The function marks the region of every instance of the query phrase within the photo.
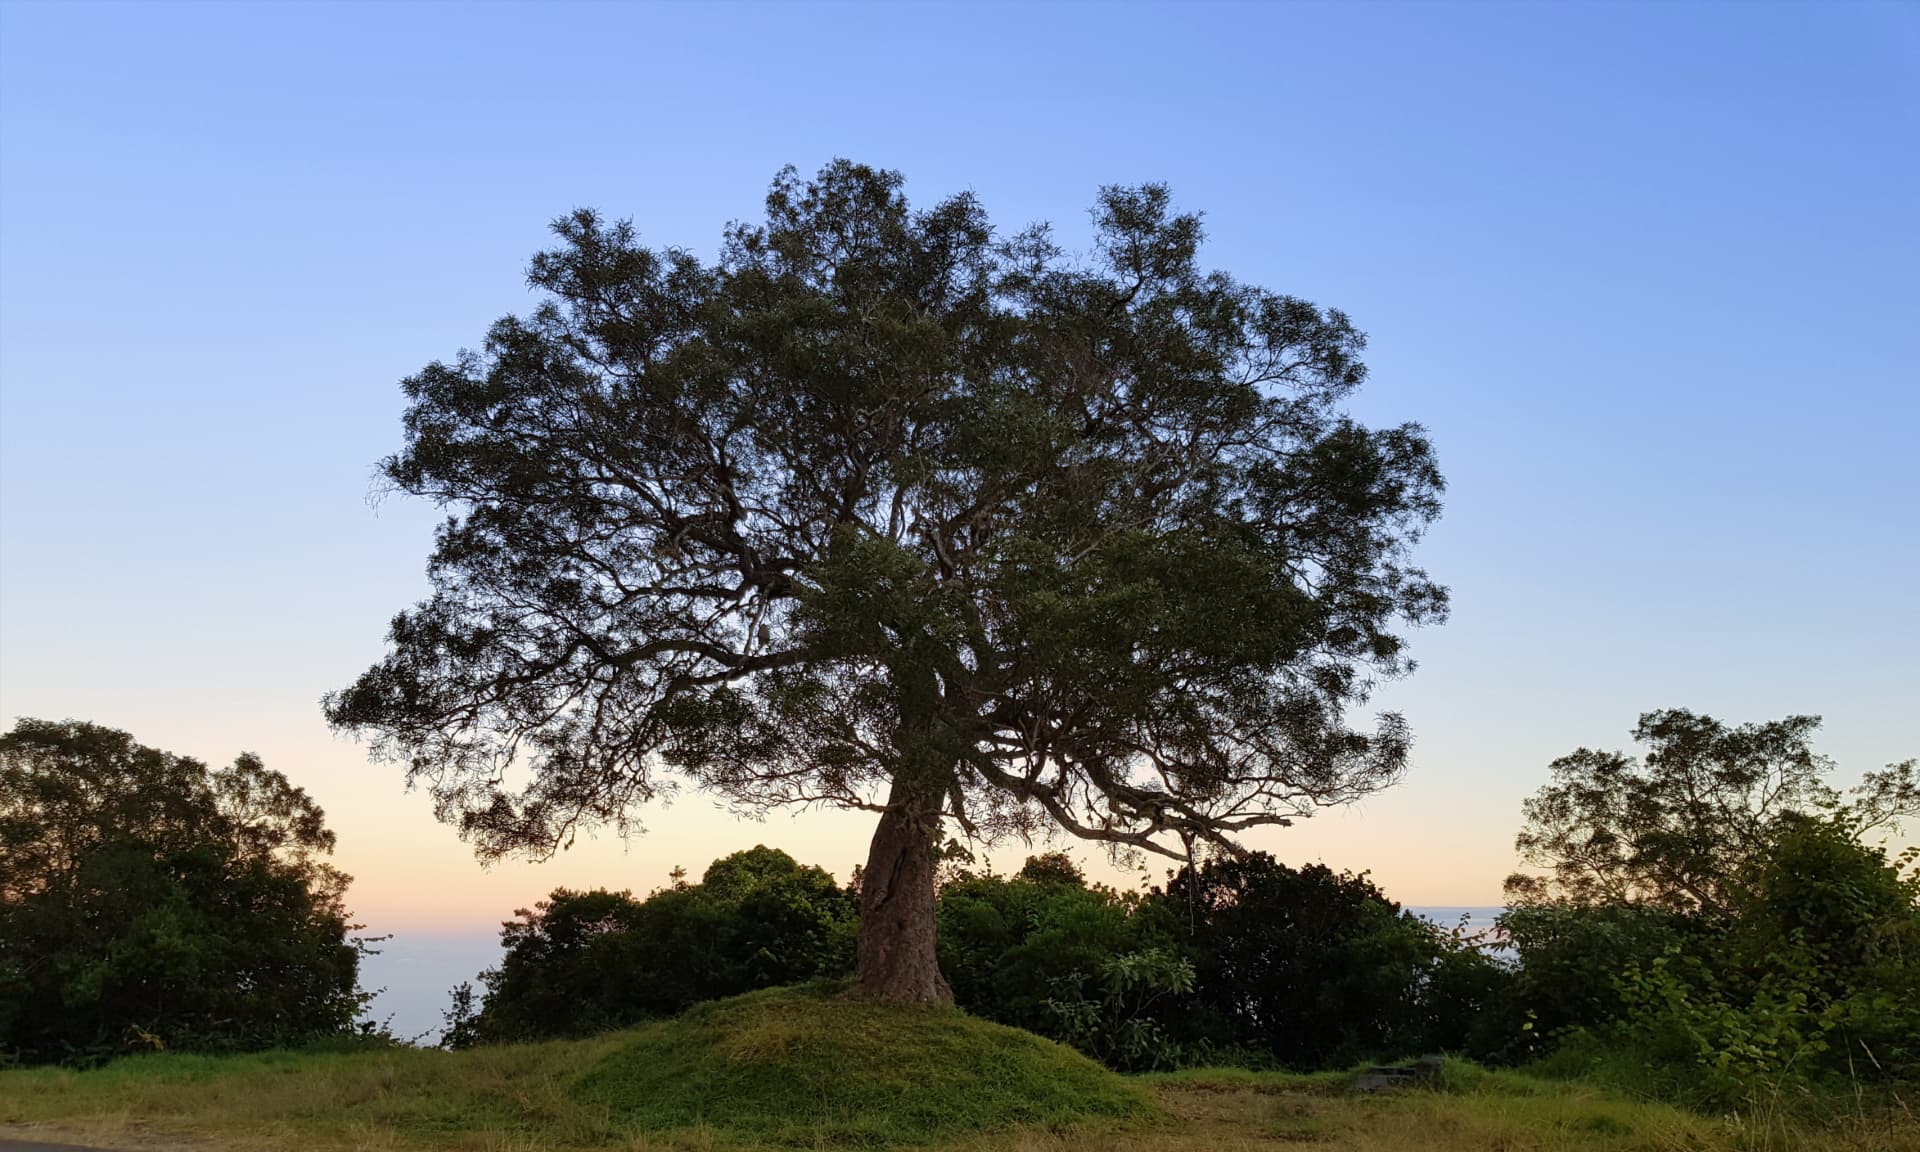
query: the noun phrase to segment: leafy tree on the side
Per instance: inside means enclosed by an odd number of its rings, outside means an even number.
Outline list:
[[[1520,854],[1543,872],[1516,875],[1507,884],[1512,906],[1500,920],[1520,961],[1516,1001],[1532,1028],[1572,1040],[1573,1049],[1612,1052],[1671,1091],[1720,1108],[1792,1088],[1805,1098],[1920,1077],[1920,879],[1914,851],[1893,858],[1869,837],[1920,810],[1920,783],[1912,760],[1871,773],[1846,797],[1825,781],[1834,766],[1809,745],[1818,721],[1810,716],[1732,727],[1682,709],[1643,715],[1634,735],[1650,747],[1644,759],[1583,749],[1552,763],[1553,781],[1526,803]]]
[[[221,769],[138,744],[125,732],[85,723],[24,719],[0,739],[0,1051],[26,1061],[91,1061],[130,1051],[251,1049],[350,1033],[365,999],[356,989],[358,958],[342,897],[349,878],[324,862],[335,842],[312,798],[250,754]]]
[[[1617,751],[1577,750],[1549,765],[1552,781],[1524,803],[1526,824],[1515,843],[1523,861],[1541,872],[1513,874],[1506,882],[1509,903],[1518,905],[1634,903],[1683,913],[1727,911],[1737,877],[1771,848],[1784,818],[1838,809],[1844,798],[1825,781],[1834,765],[1810,747],[1819,719],[1808,715],[1733,727],[1681,708],[1644,713],[1632,735],[1649,749],[1642,759]],[[1846,807],[1864,831],[1920,811],[1920,781],[1911,760],[1867,775]]]
[[[1050,827],[1109,846],[1175,857],[1386,788],[1404,769],[1410,736],[1398,715],[1362,731],[1348,717],[1378,680],[1410,669],[1402,629],[1444,617],[1447,593],[1412,562],[1411,547],[1439,510],[1442,481],[1422,428],[1363,426],[1343,407],[1364,379],[1363,338],[1345,315],[1202,267],[1200,217],[1173,211],[1165,187],[1108,188],[1099,196],[1089,254],[1071,258],[1043,227],[998,230],[970,194],[912,209],[897,174],[840,161],[809,181],[785,172],[768,192],[764,222],[731,227],[715,261],[642,245],[633,227],[582,210],[556,223],[560,244],[531,263],[539,308],[495,323],[481,349],[408,378],[403,446],[383,467],[393,487],[448,509],[429,566],[433,595],[392,622],[388,655],[326,703],[329,719],[404,765],[483,853],[550,852],[590,821],[625,827],[637,806],[681,784],[710,789],[746,807],[819,802],[873,811],[878,819],[859,888],[858,994],[894,1002],[951,1000],[935,958],[935,865],[948,825],[987,838]]]

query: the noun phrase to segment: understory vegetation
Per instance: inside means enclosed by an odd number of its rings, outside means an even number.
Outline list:
[[[1845,798],[1825,783],[1833,766],[1808,744],[1818,719],[1807,716],[1733,727],[1679,709],[1642,715],[1634,737],[1649,748],[1644,758],[1582,749],[1553,763],[1550,783],[1528,801],[1519,850],[1538,871],[1510,877],[1502,930],[1514,953],[1508,1013],[1520,1014],[1525,1040],[1490,1054],[1512,1061],[1544,1056],[1562,1074],[1591,1074],[1707,1110],[1774,1108],[1814,1116],[1881,1106],[1911,1119],[1920,1063],[1920,849],[1889,853],[1883,833],[1920,808],[1914,760],[1868,774]]]
[[[1295,870],[1264,855],[1213,861],[1177,873],[1167,887],[1139,894],[1088,882],[1066,855],[1050,852],[1009,877],[950,866],[938,902],[941,966],[966,1012],[1070,1044],[1121,1071],[1151,1071],[1214,1062],[1307,1069],[1344,1066],[1373,1056],[1463,1050],[1510,975],[1475,939],[1438,928],[1391,903],[1368,879],[1315,866]],[[639,900],[625,892],[561,890],[504,926],[504,961],[482,975],[482,989],[456,988],[445,1041],[453,1047],[585,1034],[676,1013],[702,1000],[812,978],[851,975],[854,894],[780,851],[760,847],[715,861],[700,883],[679,882]]]
[[[966,1013],[1060,1041],[1122,1072],[1218,1067],[1314,1072],[1441,1050],[1563,1079],[1590,1078],[1713,1113],[1766,1111],[1817,1120],[1838,1113],[1899,1112],[1916,1077],[1916,883],[1908,870],[1834,820],[1795,821],[1753,869],[1736,915],[1711,919],[1631,904],[1515,906],[1493,932],[1472,936],[1403,911],[1364,877],[1282,865],[1263,855],[1203,864],[1144,894],[1088,883],[1063,855],[1035,856],[1014,876],[951,869],[940,895],[941,962]],[[702,883],[680,883],[640,900],[624,893],[561,891],[506,926],[503,964],[483,974],[481,991],[458,989],[445,1043],[460,1048],[596,1032],[672,1015],[713,995],[851,973],[850,894],[783,853],[759,847],[716,862]]]

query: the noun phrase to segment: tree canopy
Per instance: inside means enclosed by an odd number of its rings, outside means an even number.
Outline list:
[[[561,245],[534,258],[529,280],[548,297],[531,315],[497,321],[482,348],[408,378],[404,447],[383,465],[393,487],[447,508],[430,563],[432,597],[392,620],[388,656],[325,703],[332,724],[371,735],[376,752],[401,760],[483,853],[548,852],[591,821],[628,828],[638,804],[690,783],[747,807],[823,801],[882,813],[862,887],[861,982],[881,996],[945,998],[932,952],[932,851],[945,820],[983,838],[1055,828],[1116,847],[1177,855],[1384,788],[1404,769],[1410,735],[1395,714],[1363,732],[1346,721],[1377,679],[1410,669],[1399,627],[1443,618],[1446,592],[1410,561],[1409,548],[1440,509],[1441,477],[1420,427],[1365,428],[1341,408],[1363,379],[1362,336],[1343,314],[1200,267],[1200,217],[1174,211],[1165,187],[1106,188],[1097,200],[1092,251],[1072,259],[1044,227],[999,233],[971,194],[911,209],[898,174],[838,161],[810,181],[786,171],[768,192],[765,222],[729,227],[717,261],[642,245],[633,226],[581,210],[555,223]]]
[[[1784,819],[1846,808],[1862,830],[1920,811],[1920,785],[1912,760],[1866,775],[1849,804],[1826,780],[1834,764],[1813,751],[1810,740],[1821,721],[1809,715],[1732,727],[1682,708],[1643,713],[1633,735],[1650,749],[1642,760],[1621,752],[1581,748],[1551,763],[1552,781],[1524,803],[1525,826],[1515,842],[1522,859],[1545,874],[1518,873],[1507,879],[1507,895],[1513,903],[1571,902],[1576,904],[1643,903],[1677,912],[1724,912],[1744,871],[1771,848]]]
[[[0,739],[0,1051],[28,1060],[87,1060],[151,1048],[218,1049],[262,1047],[351,1031],[364,999],[356,990],[358,957],[342,901],[347,877],[323,861],[335,842],[312,798],[250,754],[215,772],[199,761],[139,745],[127,733],[86,723],[24,719]]]

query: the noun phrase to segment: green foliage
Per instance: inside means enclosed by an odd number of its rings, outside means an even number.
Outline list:
[[[1153,1014],[1154,1007],[1170,997],[1183,997],[1195,991],[1194,964],[1167,948],[1155,948],[1108,957],[1102,962],[1096,982],[1079,973],[1056,983],[1057,996],[1046,1002],[1057,1023],[1052,1032],[1063,1041],[1114,1068],[1126,1071],[1166,1070],[1191,1062],[1195,1056]]]
[[[1222,1047],[1240,1047],[1294,1068],[1340,1067],[1367,1058],[1466,1048],[1479,1041],[1474,1025],[1502,993],[1508,976],[1474,941],[1443,931],[1392,903],[1366,877],[1335,873],[1321,864],[1294,870],[1259,852],[1239,858],[1217,858],[1177,873],[1166,892],[1166,905],[1178,924],[1184,911],[1185,940],[1199,968],[1194,1005],[1182,1011],[1187,1031]]]
[[[1316,867],[1295,871],[1262,856],[1209,862],[1197,874],[1181,873],[1167,891],[1136,894],[1087,883],[1069,858],[1056,853],[1034,857],[1013,877],[954,870],[938,895],[938,954],[959,1006],[972,1015],[1060,1040],[1121,1070],[1160,1069],[1211,1058],[1308,1068],[1341,1067],[1363,1058],[1497,1047],[1488,1037],[1513,977],[1475,941],[1402,912],[1365,879]],[[661,1016],[738,991],[848,972],[852,928],[849,901],[819,869],[800,867],[782,853],[758,848],[717,861],[698,885],[677,884],[640,902],[623,893],[561,891],[505,928],[506,956],[499,969],[483,974],[484,1002],[457,988],[446,1040],[450,1047],[589,1033]]]
[[[1017,876],[964,875],[943,886],[939,894],[937,938],[941,968],[953,989],[957,1005],[976,1015],[1062,1039],[1058,1016],[1050,1004],[1063,984],[1095,979],[1111,959],[1151,943],[1152,935],[1141,915],[1141,898],[1101,886],[1087,887],[1075,869],[1052,855],[1032,858]]]
[[[769,990],[700,1006],[680,1018],[638,1029],[580,1078],[575,1095],[628,1131],[662,1135],[698,1129],[725,1142],[760,1142],[793,1147],[873,1147],[920,1144],[1027,1126],[1058,1128],[1089,1119],[1143,1118],[1157,1111],[1148,1094],[1083,1056],[1027,1033],[969,1017],[953,1009],[878,1005],[839,997],[837,985]]]
[[[1084,884],[1075,870],[1052,857],[1035,857],[1015,877],[965,875],[941,889],[939,911],[940,958],[960,1006],[973,1013],[1061,1039],[1122,1069],[1160,1068],[1199,1059],[1235,1059],[1305,1068],[1344,1066],[1360,1058],[1498,1047],[1495,1013],[1507,1000],[1512,973],[1489,957],[1481,941],[1437,928],[1390,903],[1369,881],[1316,866],[1296,871],[1257,853],[1242,859],[1223,858],[1176,875],[1167,889],[1142,896]]]
[[[1507,880],[1509,902],[1525,906],[1557,902],[1586,906],[1623,902],[1710,915],[1727,911],[1732,895],[1726,885],[1772,844],[1782,818],[1840,809],[1843,798],[1823,781],[1833,764],[1812,751],[1809,740],[1820,719],[1806,715],[1730,728],[1709,717],[1675,709],[1642,714],[1633,736],[1651,749],[1641,762],[1621,753],[1580,749],[1550,764],[1553,781],[1525,803],[1526,825],[1515,844],[1526,863],[1547,869],[1546,875],[1516,874]],[[1865,826],[1879,826],[1920,811],[1920,789],[1912,760],[1866,776],[1848,810]]]
[[[1740,875],[1735,912],[1718,932],[1671,945],[1653,961],[1628,968],[1617,983],[1626,1011],[1608,1035],[1646,1050],[1658,1061],[1691,1069],[1694,1097],[1717,1106],[1748,1100],[1762,1093],[1814,1097],[1920,1082],[1920,877],[1881,850],[1859,843],[1857,825],[1843,818],[1791,820],[1771,848]]]
[[[444,1042],[452,1047],[594,1033],[681,1012],[693,1003],[851,970],[855,914],[851,898],[821,868],[800,866],[783,852],[761,846],[716,860],[699,884],[680,883],[638,901],[626,892],[560,890],[502,927],[504,956],[499,967],[482,974],[484,998],[476,1007],[471,987],[456,990]]]
[[[89,1062],[133,1051],[256,1048],[350,1034],[365,998],[356,991],[358,955],[342,900],[348,878],[321,860],[334,846],[322,812],[304,792],[248,754],[222,770],[135,743],[127,733],[86,723],[23,719],[0,740],[0,1050],[21,1060]]]
[[[476,994],[471,981],[464,981],[450,989],[449,1005],[442,1012],[443,1025],[440,1044],[448,1049],[464,1049],[483,1043],[485,1039],[480,1031],[478,1022],[483,1002],[482,998]]]
[[[1597,1027],[1621,1018],[1626,1009],[1615,980],[1621,972],[1650,963],[1699,927],[1689,918],[1662,908],[1636,904],[1612,903],[1588,907],[1568,904],[1516,905],[1499,917],[1499,929],[1519,959],[1507,1043],[1500,1055],[1513,1060],[1543,1054],[1551,1037],[1571,1027]]]
[[[1018,874],[1018,878],[1042,884],[1061,884],[1085,887],[1084,873],[1076,862],[1065,852],[1054,851],[1028,857]]]

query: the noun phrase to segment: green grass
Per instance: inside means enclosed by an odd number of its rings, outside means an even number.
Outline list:
[[[628,1131],[670,1135],[704,1127],[729,1140],[785,1146],[876,1147],[911,1145],[1017,1128],[1066,1129],[1089,1120],[1137,1120],[1158,1111],[1150,1093],[1070,1049],[1019,1030],[971,1018],[951,1008],[900,1008],[836,999],[813,990],[775,989],[703,1005],[675,1020],[633,1033],[595,1062],[575,1087],[576,1096]]]
[[[408,1049],[215,1057],[168,1055],[133,1057],[96,1070],[29,1069],[0,1072],[0,1134],[116,1147],[394,1152],[417,1149],[506,1152],[588,1148],[624,1152],[769,1152],[797,1148],[937,1148],[949,1152],[1601,1152],[1920,1152],[1920,1125],[1887,1113],[1839,1128],[1805,1129],[1770,1114],[1705,1117],[1585,1081],[1558,1081],[1450,1062],[1442,1089],[1355,1096],[1348,1077],[1211,1069],[1120,1078],[1061,1046],[949,1010],[885,1008],[836,998],[826,989],[783,989],[712,1003],[676,1019],[588,1040],[446,1052]]]

